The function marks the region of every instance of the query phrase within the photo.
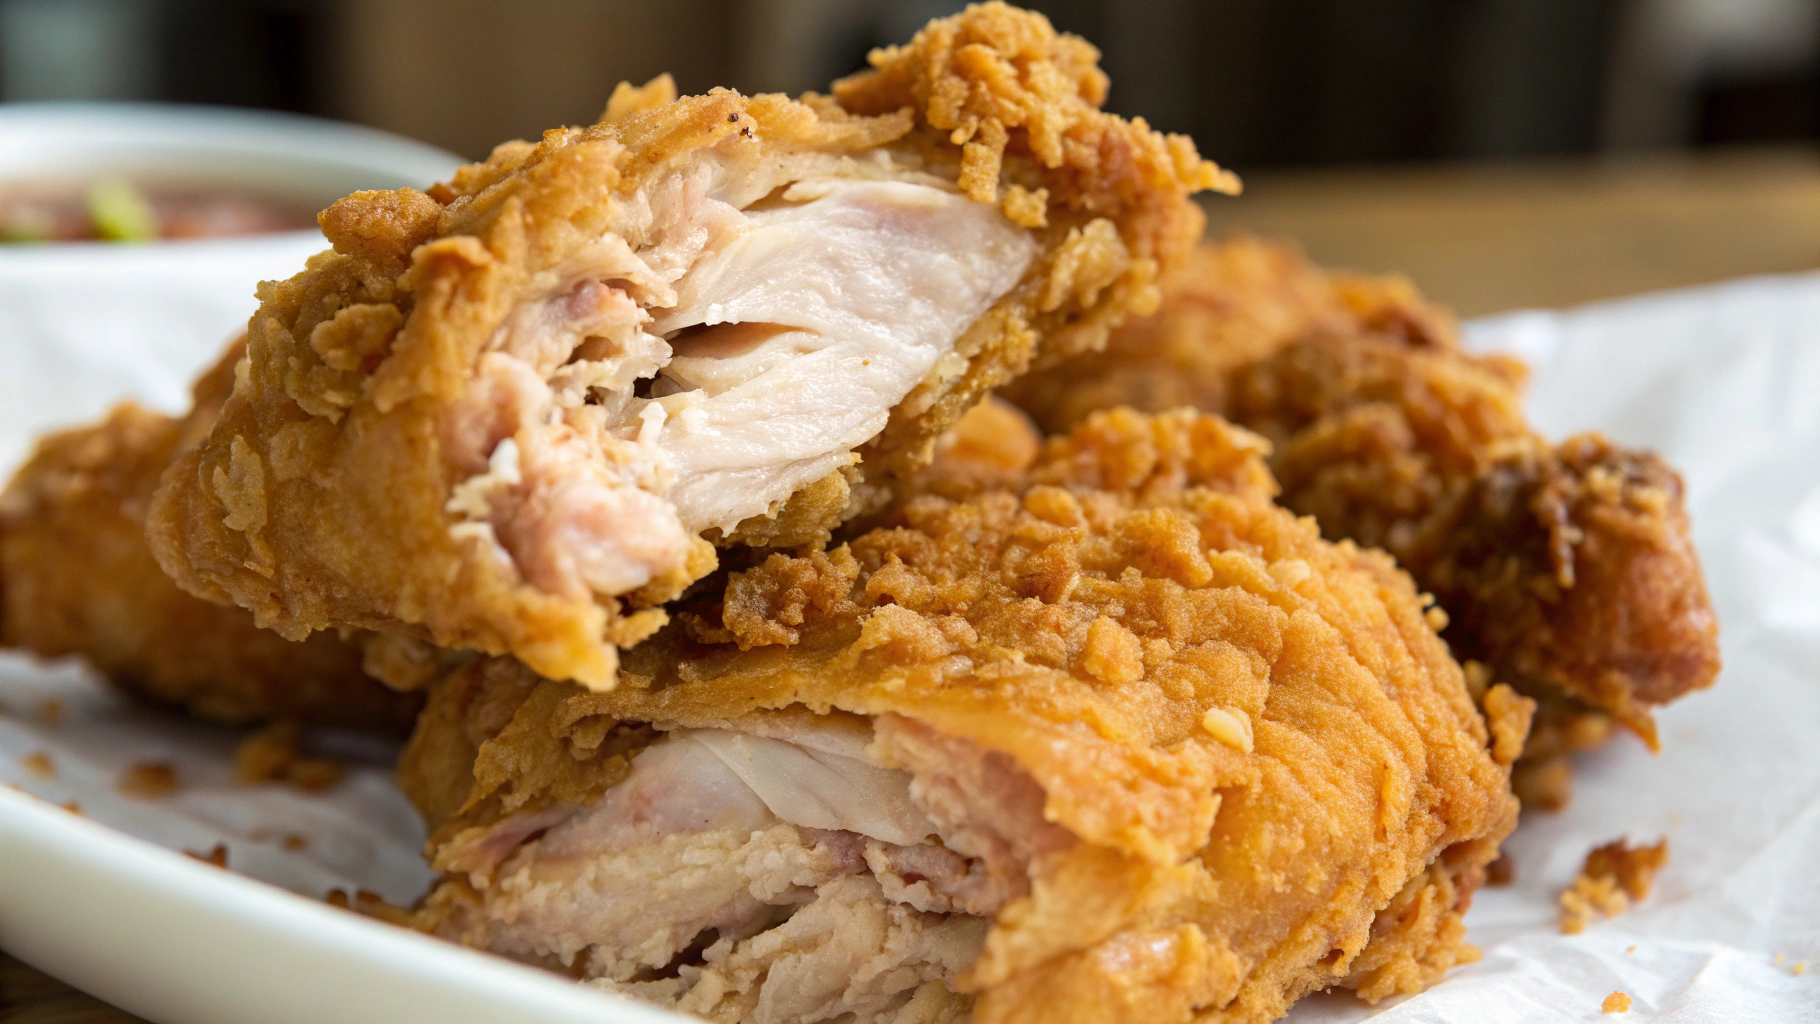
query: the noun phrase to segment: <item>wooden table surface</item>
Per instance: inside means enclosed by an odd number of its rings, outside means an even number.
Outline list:
[[[1208,203],[1212,233],[1241,229],[1298,239],[1317,262],[1356,269],[1406,272],[1432,297],[1469,316],[1517,308],[1563,305],[1760,273],[1820,268],[1820,151],[1801,148],[1601,161],[1558,161],[1503,165],[1330,170],[1248,175],[1245,195]],[[0,1019],[9,1024],[132,1024],[138,1020],[0,953]]]

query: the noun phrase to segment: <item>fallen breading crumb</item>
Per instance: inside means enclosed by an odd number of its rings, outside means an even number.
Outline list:
[[[300,835],[292,834],[284,837],[281,844],[284,849],[290,851],[299,851],[305,849],[308,844],[307,839]]]
[[[55,767],[48,753],[42,750],[35,750],[21,757],[20,761],[23,767],[35,777],[43,779],[53,778],[56,774]]]
[[[1805,961],[1798,961],[1791,969],[1791,973],[1798,976],[1806,973],[1807,965]]]
[[[61,725],[65,717],[64,707],[60,701],[53,699],[45,699],[39,706],[40,717],[46,725],[54,727]]]
[[[165,762],[142,762],[130,766],[120,777],[116,785],[117,791],[126,796],[138,799],[155,799],[167,796],[175,792],[178,785],[177,775],[173,766]]]
[[[286,773],[286,781],[303,792],[320,792],[331,788],[338,784],[343,777],[344,769],[339,763],[324,759],[298,758],[290,764]]]
[[[1652,846],[1632,848],[1622,839],[1597,847],[1589,853],[1580,874],[1560,896],[1561,914],[1560,927],[1563,934],[1579,934],[1597,916],[1611,917],[1624,912],[1632,903],[1646,898],[1651,890],[1655,876],[1666,862],[1668,855],[1667,839],[1663,838]]]
[[[274,780],[283,777],[289,764],[298,756],[302,730],[294,723],[279,722],[267,726],[252,733],[237,746],[234,759],[235,778],[241,782],[251,784]]]
[[[207,854],[202,854],[187,850],[183,851],[184,855],[207,864],[224,869],[228,867],[228,849],[225,843],[217,842]]]
[[[61,804],[60,807],[69,813],[81,816],[82,812],[80,806],[76,800],[70,799]]]
[[[339,782],[343,774],[342,766],[330,760],[301,757],[302,730],[295,724],[282,722],[270,725],[253,733],[241,742],[235,753],[235,777],[246,785],[282,780],[307,793],[330,789]]]
[[[1621,991],[1615,991],[1606,997],[1601,1006],[1601,1013],[1622,1013],[1629,1012],[1632,1006],[1632,1001],[1628,994]]]
[[[1492,886],[1507,886],[1515,879],[1515,868],[1514,861],[1507,851],[1501,851],[1498,857],[1487,866],[1486,884]]]
[[[1630,946],[1625,951],[1627,955],[1634,954],[1638,947],[1634,944]]]

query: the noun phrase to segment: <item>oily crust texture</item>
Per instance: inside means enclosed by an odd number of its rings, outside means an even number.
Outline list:
[[[509,812],[561,801],[585,804],[622,776],[642,723],[705,727],[792,705],[903,718],[1008,756],[1047,792],[1045,816],[1084,841],[1032,862],[1033,890],[999,912],[980,958],[956,983],[976,998],[975,1021],[1266,1021],[1312,990],[1344,985],[1371,999],[1422,989],[1472,953],[1459,918],[1517,813],[1507,780],[1533,705],[1500,686],[1486,696],[1490,731],[1409,580],[1380,553],[1321,540],[1313,525],[1273,505],[1258,439],[1212,418],[1183,413],[1148,418],[1125,410],[1095,416],[1070,436],[1051,441],[1016,486],[949,480],[949,495],[914,498],[884,527],[822,553],[772,555],[626,655],[625,685],[607,694],[540,679],[500,659],[474,663],[439,687],[400,768],[406,790],[431,821],[433,854]],[[1253,746],[1215,736],[1201,720],[1212,709],[1249,723]]]
[[[227,395],[240,350],[236,344],[196,386],[194,409],[178,420],[127,403],[117,407],[97,424],[46,436],[0,497],[0,646],[24,649],[45,657],[80,655],[121,688],[209,719],[234,724],[279,720],[401,733],[408,729],[422,698],[390,691],[363,672],[363,643],[329,632],[296,643],[256,627],[251,614],[237,607],[213,604],[180,591],[159,568],[143,541],[146,511],[160,475],[176,454],[197,442]]]
[[[515,654],[548,676],[611,686],[618,645],[634,643],[662,620],[659,611],[635,616],[616,599],[561,596],[531,587],[484,545],[451,536],[450,491],[476,467],[452,464],[436,428],[439,413],[461,396],[485,345],[511,309],[604,232],[638,243],[639,190],[710,158],[738,172],[793,154],[832,160],[881,148],[930,172],[958,175],[971,198],[994,203],[1041,240],[1041,253],[1026,276],[959,340],[957,353],[895,407],[886,428],[861,451],[862,463],[807,487],[771,517],[750,519],[732,538],[765,545],[816,542],[927,458],[935,438],[977,399],[1039,359],[1095,347],[1128,310],[1154,307],[1157,274],[1190,249],[1203,221],[1188,193],[1232,184],[1187,143],[1098,111],[1106,86],[1087,44],[1056,33],[1041,16],[990,3],[930,26],[908,48],[874,54],[875,68],[836,85],[836,97],[742,96],[727,89],[671,101],[666,82],[618,91],[601,124],[547,132],[539,144],[509,143],[433,190],[355,193],[320,216],[333,247],[288,281],[263,284],[249,335],[249,369],[207,440],[173,467],[154,507],[149,535],[160,563],[188,591],[252,609],[259,623],[292,638],[337,625],[406,632],[445,646]],[[626,598],[634,609],[662,603],[715,564],[704,543],[683,566]],[[987,109],[992,116],[964,115],[974,138],[950,123],[954,111]]]
[[[1528,428],[1519,403],[1524,369],[1511,359],[1472,356],[1460,350],[1452,321],[1401,280],[1324,274],[1289,248],[1240,237],[1204,249],[1170,283],[1163,311],[1116,333],[1106,352],[1015,383],[1008,395],[1048,428],[1060,428],[1101,404],[1131,403],[1149,409],[1187,403],[1223,415],[1270,438],[1285,506],[1316,517],[1326,535],[1386,549],[1437,599],[1452,621],[1444,634],[1459,657],[1484,662],[1493,676],[1541,699],[1551,728],[1538,731],[1533,766],[1564,782],[1564,751],[1596,741],[1612,718],[1654,742],[1650,709],[1714,682],[1718,669],[1717,627],[1690,534],[1680,477],[1660,458],[1587,433],[1552,445]]]

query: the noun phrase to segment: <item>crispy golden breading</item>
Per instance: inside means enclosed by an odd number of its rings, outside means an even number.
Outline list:
[[[1049,430],[1064,430],[1097,410],[1123,405],[1155,411],[1185,406],[1217,411],[1228,405],[1230,373],[1270,356],[1296,338],[1315,332],[1346,334],[1377,332],[1397,334],[1422,347],[1454,348],[1455,329],[1448,315],[1425,304],[1410,282],[1400,278],[1370,278],[1325,273],[1312,266],[1294,248],[1236,234],[1220,243],[1201,245],[1165,283],[1165,305],[1154,315],[1134,319],[1115,333],[1104,350],[1071,359],[1060,369],[1032,372],[1004,389],[1007,396]]]
[[[1047,428],[1060,429],[1096,405],[1127,402],[1150,410],[1189,402],[1269,437],[1285,506],[1317,518],[1326,535],[1386,549],[1439,602],[1451,621],[1444,635],[1460,658],[1485,662],[1493,676],[1543,700],[1551,728],[1537,733],[1532,787],[1554,804],[1565,800],[1565,751],[1615,719],[1655,743],[1650,708],[1712,683],[1718,671],[1717,627],[1691,540],[1679,476],[1658,457],[1585,434],[1552,446],[1527,427],[1519,400],[1524,368],[1507,358],[1470,356],[1459,349],[1451,322],[1401,281],[1329,276],[1285,248],[1242,237],[1206,249],[1171,283],[1163,312],[1117,333],[1106,352],[1017,382],[1008,394]]]
[[[200,439],[232,386],[233,369],[242,351],[237,343],[196,385],[194,410],[184,419],[174,419],[125,403],[95,425],[46,436],[0,498],[0,644],[47,656],[81,655],[121,688],[174,705],[205,718],[236,724],[276,719],[395,732],[407,730],[421,698],[388,691],[362,671],[363,643],[329,632],[295,643],[255,626],[250,612],[201,600],[179,590],[158,567],[144,544],[144,519],[159,476],[178,453]]]
[[[1043,17],[992,2],[931,24],[907,47],[874,53],[872,69],[836,84],[833,97],[742,96],[727,89],[675,100],[665,82],[617,91],[601,124],[547,132],[540,143],[508,143],[436,189],[349,195],[320,217],[334,247],[289,281],[266,284],[250,328],[250,368],[208,439],[173,469],[158,498],[149,535],[159,561],[187,590],[252,609],[260,623],[293,638],[342,625],[407,633],[447,646],[516,655],[546,676],[611,687],[618,654],[665,621],[659,606],[716,565],[710,541],[775,546],[823,542],[838,523],[877,503],[929,457],[935,439],[979,398],[1033,363],[1096,347],[1128,311],[1154,308],[1158,275],[1190,251],[1204,221],[1189,193],[1237,184],[1182,140],[1099,111],[1107,84],[1090,45],[1054,31]],[[757,330],[719,334],[696,363],[755,352],[802,310],[731,315],[703,289],[753,285],[736,261],[764,255],[717,239],[805,211],[827,197],[828,226],[890,237],[918,223],[958,225],[951,247],[922,261],[928,272],[983,290],[985,276],[953,269],[957,260],[1015,269],[927,369],[913,369],[845,447],[777,463],[749,462],[751,446],[794,443],[829,405],[795,384],[738,400],[754,407],[729,441],[696,401],[714,389],[644,390],[678,345],[707,345],[693,330],[745,322]],[[893,271],[806,289],[810,308],[912,284],[901,247],[881,247]],[[822,392],[846,400],[904,361],[892,352],[848,361]],[[955,289],[868,310],[895,329],[919,330]],[[810,410],[801,425],[749,428],[794,395]],[[807,248],[848,237],[826,229],[792,237]],[[685,309],[695,320],[674,330],[653,321]]]
[[[776,555],[730,578],[723,593],[688,600],[675,622],[626,654],[623,686],[607,694],[541,679],[506,659],[477,660],[438,684],[401,765],[401,783],[432,826],[431,855],[451,875],[425,908],[425,928],[507,950],[489,906],[524,894],[540,831],[602,798],[672,729],[801,729],[803,718],[865,717],[903,768],[925,770],[903,750],[940,750],[939,764],[986,764],[1042,794],[1034,845],[971,965],[937,980],[973,999],[973,1021],[1268,1021],[1312,990],[1348,986],[1369,1000],[1421,989],[1475,953],[1463,942],[1460,916],[1517,814],[1507,777],[1533,705],[1500,686],[1486,693],[1489,731],[1411,582],[1383,553],[1321,540],[1314,526],[1273,505],[1261,440],[1211,417],[1182,412],[1150,417],[1119,409],[1049,442],[1016,484],[947,476],[949,495],[912,498],[888,525],[826,551]],[[736,971],[766,939],[711,945],[694,982],[629,982],[715,1020],[746,1020],[753,979]],[[613,958],[571,934],[562,954],[519,954],[588,975]],[[919,773],[909,792],[926,802],[949,790]],[[926,915],[913,934],[927,935],[953,913]],[[561,887],[537,895],[539,908],[561,903]]]

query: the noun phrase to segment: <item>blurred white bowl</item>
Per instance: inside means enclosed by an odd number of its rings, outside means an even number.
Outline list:
[[[327,243],[315,229],[225,238],[125,243],[82,242],[0,246],[0,473],[9,473],[26,452],[17,438],[91,419],[125,396],[171,411],[187,406],[187,384],[256,308],[253,289],[259,280],[289,277]],[[156,183],[237,188],[318,210],[353,190],[427,186],[450,175],[462,160],[445,151],[384,132],[296,115],[218,108],[139,104],[0,104],[0,185],[51,180],[83,182],[108,173]]]

